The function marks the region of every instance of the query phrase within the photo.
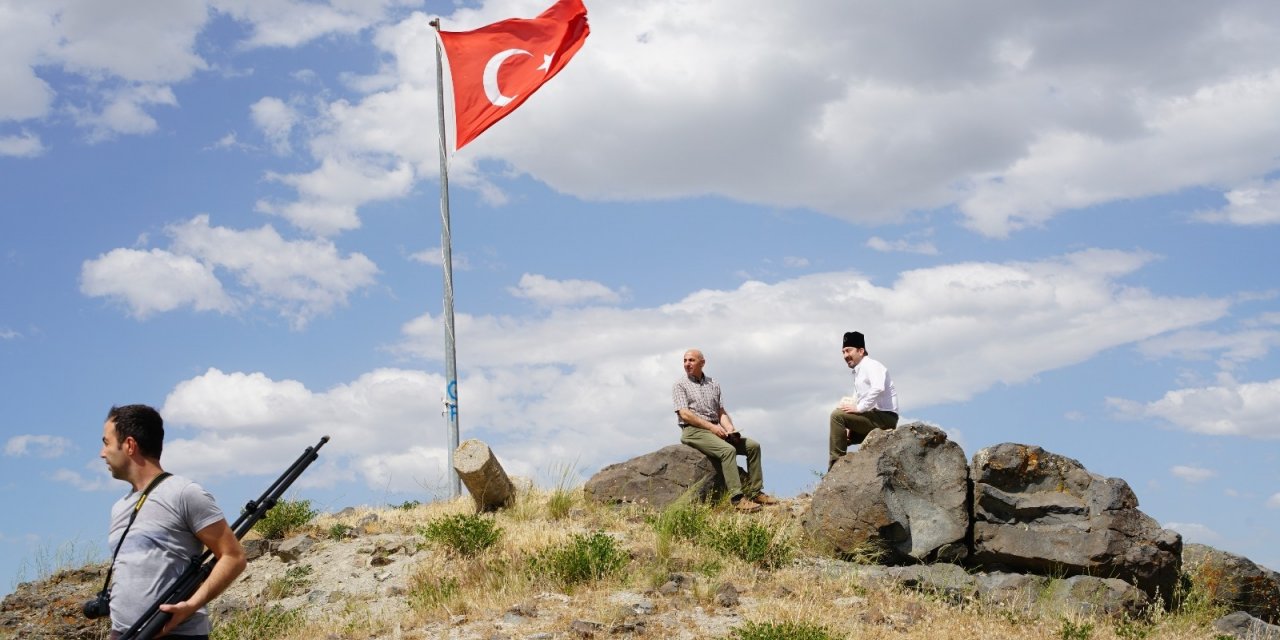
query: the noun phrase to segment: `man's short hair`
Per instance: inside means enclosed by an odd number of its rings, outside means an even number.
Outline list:
[[[114,423],[118,441],[123,442],[125,438],[132,437],[137,443],[142,456],[159,461],[162,452],[164,435],[163,419],[155,409],[147,405],[134,404],[119,407],[113,406],[110,410],[106,420]]]

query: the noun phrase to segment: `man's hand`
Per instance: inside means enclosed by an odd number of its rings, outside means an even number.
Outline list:
[[[724,427],[718,424],[712,423],[711,426],[710,431],[722,439],[725,438],[728,432]]]
[[[849,396],[847,396],[842,398],[837,408],[848,414],[858,414],[862,412],[857,410],[857,404],[854,398]]]
[[[163,604],[159,607],[162,612],[171,614],[172,616],[159,633],[160,637],[168,634],[175,628],[197,612],[200,607],[189,601],[184,601],[173,604]]]

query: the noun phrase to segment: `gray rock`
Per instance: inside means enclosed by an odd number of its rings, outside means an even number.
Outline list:
[[[1040,597],[1047,589],[1050,579],[1039,575],[1000,572],[978,573],[975,577],[978,598],[986,602],[1005,606],[1026,612],[1032,611]]]
[[[920,423],[911,423],[892,430],[877,430],[869,434],[859,449],[841,458],[821,480],[802,523],[810,535],[831,545],[838,553],[863,553],[869,548],[884,552],[881,561],[896,564],[923,561],[959,561],[969,554],[965,541],[969,524],[969,472],[963,451],[938,428]]]
[[[1137,509],[1138,500],[1123,479],[1105,477],[1088,472],[1078,461],[1031,446],[1007,443],[980,450],[973,459],[973,562],[979,566],[1064,576],[1085,575],[1122,579],[1139,588],[1151,598],[1161,597],[1169,604],[1181,569],[1181,537],[1174,531],[1162,529],[1156,521]]]
[[[1258,565],[1246,558],[1200,544],[1189,544],[1184,546],[1182,554],[1183,570],[1191,580],[1207,592],[1212,601],[1249,614],[1265,622],[1273,624],[1280,623],[1280,574]]]
[[[301,557],[307,554],[315,546],[315,540],[308,535],[302,534],[279,543],[273,550],[274,555],[283,561],[289,563],[295,562]]]
[[[1144,614],[1150,603],[1146,594],[1126,581],[1112,578],[1100,578],[1080,575],[1064,579],[1050,581],[1037,604],[1040,609],[1058,614],[1074,613],[1089,616],[1099,616],[1114,617],[1125,616],[1136,618]]]
[[[601,469],[584,484],[584,493],[589,499],[603,503],[645,503],[660,510],[687,495],[694,500],[708,500],[724,490],[724,484],[716,468],[706,456],[689,446],[677,444]]]
[[[715,603],[719,606],[724,607],[735,607],[739,605],[740,601],[739,593],[736,587],[732,584],[726,582],[717,589],[714,598]]]
[[[271,542],[265,539],[258,538],[258,539],[245,540],[241,543],[245,551],[247,561],[253,561],[269,553],[271,549]]]
[[[1213,623],[1213,629],[1217,632],[1242,640],[1280,640],[1280,626],[1268,624],[1242,611],[1238,611],[1224,616]]]

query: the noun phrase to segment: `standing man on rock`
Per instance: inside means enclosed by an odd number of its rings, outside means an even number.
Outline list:
[[[850,444],[860,444],[873,429],[895,429],[898,421],[898,401],[895,387],[887,369],[882,363],[870,357],[865,347],[865,340],[862,333],[854,331],[843,334],[842,355],[848,367],[853,370],[854,382],[854,395],[845,397],[830,415],[829,470],[836,460],[845,455]]]
[[[678,425],[682,429],[681,442],[694,448],[717,461],[729,495],[736,510],[748,513],[759,511],[762,505],[778,504],[776,499],[762,492],[763,481],[760,448],[757,442],[741,435],[736,429],[731,418],[721,403],[721,386],[703,371],[706,359],[698,349],[690,349],[683,354],[684,376],[673,385],[673,398]],[[739,454],[747,457],[748,478],[745,487],[741,484],[736,459]]]
[[[208,639],[210,624],[203,606],[224,591],[246,567],[246,553],[211,495],[192,480],[166,473],[159,464],[164,438],[163,421],[157,410],[143,404],[111,408],[103,427],[101,454],[113,477],[131,485],[131,491],[112,506],[108,548],[115,550],[109,575],[114,575],[110,588],[111,639],[115,640],[129,629],[176,581],[206,546],[217,559],[210,575],[185,602],[161,605],[161,611],[173,615],[160,633],[167,639]]]

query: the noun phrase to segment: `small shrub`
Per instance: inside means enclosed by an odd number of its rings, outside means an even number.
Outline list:
[[[1135,620],[1125,616],[1116,621],[1114,630],[1116,635],[1123,640],[1143,640],[1149,636],[1151,632],[1151,625],[1145,621],[1139,620]]]
[[[691,502],[678,502],[669,506],[661,512],[653,522],[655,530],[661,535],[679,539],[697,541],[705,536],[711,528],[711,508],[703,503]]]
[[[354,533],[354,528],[353,526],[341,523],[336,523],[331,526],[327,532],[328,539],[339,540],[352,536]]]
[[[600,531],[588,535],[576,534],[567,542],[544,550],[529,560],[529,569],[533,574],[549,578],[565,588],[578,584],[600,579],[621,571],[629,561],[629,555],[618,547],[614,538]]]
[[[305,622],[301,610],[284,608],[277,605],[269,607],[260,606],[245,610],[235,612],[226,617],[216,620],[210,635],[210,640],[269,640],[285,637],[301,627]]]
[[[406,511],[414,509],[422,504],[419,500],[409,500],[396,505],[390,505],[392,509],[402,510]]]
[[[275,540],[282,539],[287,534],[309,523],[319,512],[312,509],[310,500],[279,500],[264,516],[261,520],[254,524],[253,529],[269,540]]]
[[[575,498],[572,492],[563,488],[557,487],[551,494],[547,503],[548,514],[552,520],[562,520],[568,516],[575,502]]]
[[[704,537],[704,544],[726,554],[733,555],[747,562],[768,569],[776,568],[784,565],[790,561],[795,551],[794,544],[780,535],[776,528],[770,528],[754,521],[745,521],[738,519],[729,519],[722,522]]]
[[[1060,634],[1061,640],[1090,640],[1093,630],[1093,625],[1087,622],[1073,623],[1071,620],[1063,619]]]
[[[771,622],[760,623],[748,622],[742,626],[734,629],[729,637],[733,640],[835,640],[841,637],[834,635],[824,627],[807,623],[783,622],[779,623]]]
[[[560,468],[559,478],[549,497],[547,504],[548,516],[553,520],[562,520],[568,516],[576,500],[572,480],[575,476],[573,465],[565,465]]]
[[[502,532],[493,519],[474,514],[462,514],[440,518],[430,522],[418,530],[428,541],[442,545],[463,556],[471,557],[492,546],[498,541]]]

